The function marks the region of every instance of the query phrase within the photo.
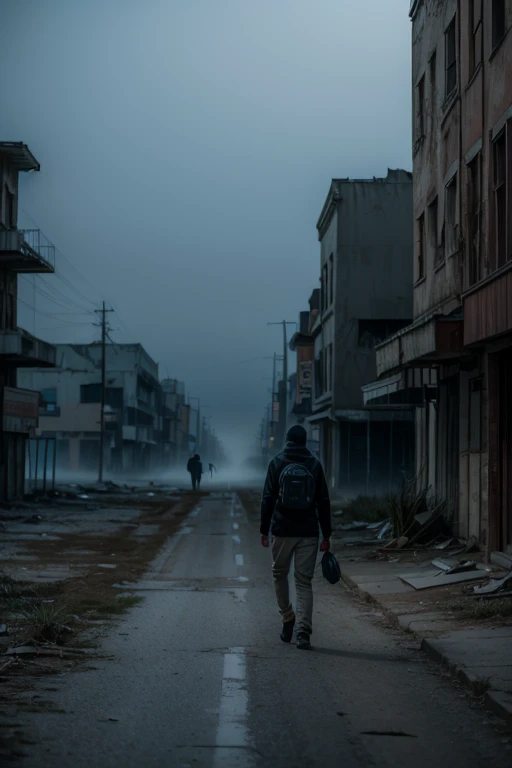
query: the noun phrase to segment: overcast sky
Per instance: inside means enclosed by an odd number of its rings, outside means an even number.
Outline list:
[[[51,341],[92,341],[99,335],[89,316],[66,313],[94,308],[91,302],[110,299],[119,314],[111,317],[115,340],[142,343],[160,365],[161,374],[184,379],[191,395],[199,396],[228,447],[245,448],[256,433],[270,387],[271,361],[240,362],[282,351],[279,328],[267,328],[267,321],[298,318],[319,278],[319,250],[315,225],[333,176],[384,176],[388,167],[411,168],[410,31],[407,2],[400,0],[31,0],[0,0],[0,139],[25,141],[41,164],[41,173],[24,175],[21,188],[22,224],[36,223],[57,246],[57,276],[45,278],[60,294],[39,281],[34,315],[34,291],[25,280],[20,283],[20,324]],[[63,304],[49,303],[41,289]]]

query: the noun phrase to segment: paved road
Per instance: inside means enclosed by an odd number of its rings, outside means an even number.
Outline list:
[[[31,716],[30,727],[36,742],[22,765],[29,768],[53,765],[62,768],[141,768],[178,766],[241,768],[276,766],[284,768],[330,766],[435,767],[511,766],[511,753],[482,711],[473,709],[400,634],[384,628],[340,586],[332,587],[318,578],[313,652],[303,652],[281,643],[269,573],[269,553],[259,547],[257,520],[250,520],[234,498],[205,498],[153,565],[151,573],[139,587],[146,600],[118,625],[104,643],[106,652],[115,654],[115,660],[96,663],[97,669],[67,676],[55,696],[56,706],[67,714],[48,713]],[[369,733],[392,732],[408,735],[373,735]]]

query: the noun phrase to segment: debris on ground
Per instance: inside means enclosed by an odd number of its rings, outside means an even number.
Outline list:
[[[469,581],[483,580],[488,576],[487,571],[478,568],[473,571],[453,574],[450,575],[441,569],[436,572],[431,571],[412,575],[399,577],[403,582],[413,587],[414,589],[419,590],[442,587],[464,582]]]
[[[476,595],[486,595],[495,594],[505,590],[506,586],[512,586],[512,571],[501,578],[492,578],[485,584],[476,586],[472,588],[472,593]]]
[[[462,560],[458,561],[453,558],[449,558],[445,559],[436,559],[431,562],[433,566],[442,570],[448,575],[460,573],[468,571],[472,571],[477,569],[477,563],[474,561],[466,561]]]

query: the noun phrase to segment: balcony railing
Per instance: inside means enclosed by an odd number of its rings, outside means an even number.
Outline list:
[[[52,271],[55,269],[55,247],[45,236],[39,229],[25,229],[20,231],[22,234],[23,240],[23,244],[22,248],[27,249],[38,255],[41,260],[45,262]]]
[[[25,230],[6,230],[0,231],[0,265],[17,272],[23,273],[54,272],[55,268],[55,247],[44,235],[39,229],[27,229]]]

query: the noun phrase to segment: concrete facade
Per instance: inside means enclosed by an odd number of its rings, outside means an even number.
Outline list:
[[[417,412],[418,442],[418,481],[431,486],[433,496],[445,501],[456,532],[463,536],[476,535],[487,550],[512,547],[512,509],[510,487],[512,476],[512,401],[511,397],[512,317],[512,229],[510,223],[512,132],[512,43],[509,32],[512,24],[512,2],[459,2],[454,1],[417,0],[411,4],[413,59],[414,211],[415,233],[413,325],[376,350],[379,375],[389,375],[404,366],[420,366],[435,371],[439,381],[435,405],[425,403]],[[428,460],[433,471],[424,473]]]
[[[375,345],[409,323],[412,316],[412,272],[411,255],[413,244],[412,217],[412,175],[404,170],[390,170],[386,178],[363,180],[337,179],[333,180],[317,225],[320,247],[321,290],[320,310],[312,329],[315,362],[312,424],[319,426],[320,453],[331,487],[361,483],[346,474],[345,444],[352,439],[344,434],[350,421],[364,422],[365,433],[370,432],[369,417],[359,415],[363,405],[362,387],[376,378]],[[368,486],[367,474],[361,484]],[[366,434],[364,444],[366,451],[368,440]]]
[[[118,473],[160,468],[165,458],[171,464],[172,449],[164,449],[164,418],[162,392],[158,377],[158,366],[140,344],[107,344],[106,349],[106,470]],[[93,471],[98,467],[99,451],[101,385],[101,343],[86,345],[57,345],[57,364],[54,370],[34,369],[20,370],[19,377],[24,386],[41,392],[42,402],[39,423],[40,434],[57,438],[58,465],[63,469]]]
[[[18,231],[18,193],[19,173],[26,171],[39,171],[39,165],[26,145],[20,142],[0,142],[0,401],[1,405],[0,424],[0,501],[6,501],[23,496],[25,489],[25,472],[26,450],[29,437],[37,427],[37,398],[34,394],[17,388],[17,372],[20,366],[52,366],[55,362],[55,351],[53,347],[18,327],[17,307],[18,295],[18,274],[23,273],[53,272],[54,248],[38,230]]]

